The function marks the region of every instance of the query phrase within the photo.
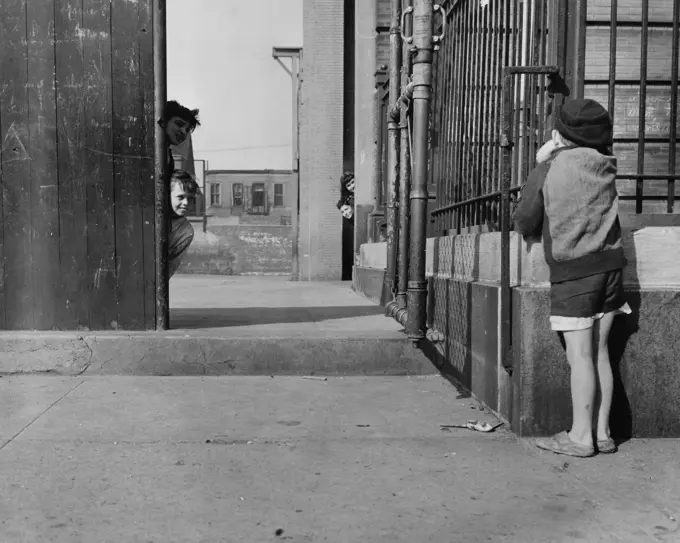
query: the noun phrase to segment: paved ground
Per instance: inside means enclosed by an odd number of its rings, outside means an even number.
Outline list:
[[[620,454],[583,460],[561,458],[537,451],[502,431],[486,435],[465,430],[442,431],[440,425],[481,418],[493,420],[439,377],[344,377],[325,381],[291,377],[75,377],[19,376],[0,378],[0,542],[5,543],[91,543],[334,542],[471,543],[493,541],[525,543],[680,541],[679,440],[624,442]]]
[[[174,276],[170,283],[171,330],[132,332],[118,330],[86,332],[0,332],[0,374],[50,372],[64,375],[97,374],[132,375],[233,375],[294,374],[319,372],[331,375],[388,374],[392,375],[434,373],[435,369],[421,352],[413,348],[396,320],[384,316],[384,310],[354,292],[349,282],[290,282],[287,277],[201,276]]]
[[[221,276],[177,275],[170,282],[171,334],[194,335],[234,336],[271,334],[278,335],[308,335],[312,333],[337,334],[369,334],[373,336],[400,337],[401,326],[393,319],[385,317],[383,309],[353,291],[350,282],[291,282],[286,276]]]

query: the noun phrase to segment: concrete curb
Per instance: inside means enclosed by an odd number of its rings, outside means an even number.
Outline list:
[[[271,375],[427,375],[437,373],[426,357],[404,337],[362,337],[315,335],[276,338],[266,337],[221,337],[166,335],[151,333],[129,334],[76,335],[63,333],[25,333],[13,335],[3,334],[0,349],[0,374],[51,373],[62,375]]]

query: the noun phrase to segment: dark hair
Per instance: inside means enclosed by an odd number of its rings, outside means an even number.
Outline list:
[[[353,173],[349,171],[344,171],[343,175],[341,177],[341,183],[343,187],[344,187],[355,178],[354,173]]]
[[[175,170],[172,174],[170,180],[170,189],[177,185],[181,187],[186,193],[192,196],[196,195],[198,191],[198,185],[191,174],[184,170]]]
[[[178,117],[188,123],[191,131],[201,124],[198,119],[199,109],[195,109],[191,110],[184,106],[173,100],[166,103],[165,108],[164,106],[162,120],[166,122],[174,117]]]

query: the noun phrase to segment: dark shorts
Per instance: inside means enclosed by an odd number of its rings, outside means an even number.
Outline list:
[[[626,304],[622,276],[622,269],[564,282],[551,284],[551,322],[553,330],[559,330],[563,331],[585,329],[591,327],[595,319],[601,318],[605,314],[616,311],[631,312]]]

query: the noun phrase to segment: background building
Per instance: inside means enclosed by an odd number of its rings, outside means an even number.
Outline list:
[[[290,171],[260,170],[209,170],[206,175],[207,187],[207,214],[211,224],[220,224],[223,219],[230,219],[226,222],[235,224],[246,223],[253,223],[284,226],[290,226],[294,203],[293,192],[295,188],[295,174]]]
[[[293,194],[296,177],[292,171],[257,170],[210,170],[206,172],[205,193],[206,204],[205,229],[201,228],[201,222],[194,219],[195,238],[180,267],[179,273],[221,274],[228,275],[271,274],[291,274]]]

